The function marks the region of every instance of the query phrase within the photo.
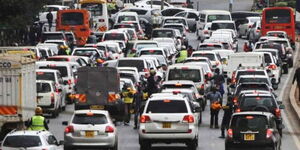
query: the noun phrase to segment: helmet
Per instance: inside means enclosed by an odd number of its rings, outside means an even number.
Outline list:
[[[157,72],[153,69],[151,69],[150,72],[151,75],[155,75],[156,73]]]
[[[36,115],[42,115],[43,113],[43,111],[41,107],[36,107],[35,112]]]

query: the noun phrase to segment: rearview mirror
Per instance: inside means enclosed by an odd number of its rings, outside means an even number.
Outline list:
[[[63,121],[62,124],[63,125],[67,126],[68,125],[68,121]]]
[[[64,145],[64,141],[62,140],[60,140],[58,144],[59,145]]]

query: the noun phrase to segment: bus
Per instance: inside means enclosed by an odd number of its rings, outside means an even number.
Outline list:
[[[67,10],[59,10],[57,14],[57,18],[56,29],[58,31],[72,31],[75,35],[77,43],[76,44],[77,46],[81,46],[85,45],[87,40],[91,33],[90,24],[90,15],[88,11],[83,9],[69,9]]]
[[[265,36],[268,31],[285,31],[287,34],[290,40],[293,45],[295,44],[295,20],[294,11],[292,8],[288,7],[270,7],[268,8],[264,8],[262,13],[261,30],[261,35],[264,36]]]
[[[79,3],[79,8],[88,10],[90,13],[92,22],[90,23],[93,25],[91,25],[93,32],[98,32],[103,33],[109,30],[109,19],[106,0],[80,0]]]

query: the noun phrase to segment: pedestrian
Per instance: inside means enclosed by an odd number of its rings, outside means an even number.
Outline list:
[[[31,130],[37,131],[44,130],[49,130],[45,117],[43,117],[43,111],[41,107],[37,107],[35,110],[35,116],[33,116],[30,120],[28,124],[28,129]]]
[[[146,87],[148,94],[149,98],[153,93],[157,93],[158,91],[158,82],[156,80],[156,71],[153,69],[150,70],[150,75],[147,79],[147,89]]]
[[[150,39],[151,37],[152,32],[153,28],[153,27],[150,22],[144,21],[143,21],[145,28],[145,33],[147,38]]]
[[[191,57],[192,54],[194,50],[192,46],[190,45],[189,44],[187,51],[188,56],[186,57]]]
[[[51,11],[53,10],[49,9],[49,11],[46,16],[48,22],[49,28],[49,33],[51,31],[53,19],[53,15]]]
[[[122,95],[121,93],[123,100],[124,98],[125,108],[125,112],[124,125],[128,126],[130,122],[131,114],[130,110],[131,110],[134,98],[135,91],[134,91],[130,88],[128,84],[124,84],[123,88],[122,89]]]
[[[299,95],[300,95],[300,71],[300,67],[298,67],[295,72],[293,80],[293,84],[296,79],[297,82],[297,86]],[[300,102],[300,96],[299,97],[298,95],[299,100]]]
[[[213,80],[213,84],[216,88],[217,86],[218,91],[220,92],[222,97],[223,97],[224,92],[225,94],[224,90],[224,87],[225,79],[223,75],[221,73],[220,75],[220,70],[221,69],[217,68],[215,69],[215,73],[212,79]]]
[[[227,130],[229,127],[230,120],[233,113],[233,104],[231,100],[228,100],[226,106],[223,106],[222,108],[224,111],[224,113],[221,125],[221,134],[220,138],[225,138],[225,129]]]
[[[216,87],[212,87],[212,91],[207,94],[207,98],[210,102],[210,112],[211,116],[210,121],[210,128],[213,128],[213,125],[215,128],[219,128],[218,122],[218,118],[219,110],[221,109],[221,105],[222,97],[220,93],[221,92],[218,92]]]
[[[135,92],[134,101],[134,114],[135,112],[134,117],[134,129],[137,129],[138,127],[138,119],[142,112],[142,107],[143,95],[144,97],[141,83],[138,83],[137,90],[136,94]]]

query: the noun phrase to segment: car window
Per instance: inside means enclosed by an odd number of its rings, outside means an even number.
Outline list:
[[[48,65],[50,66],[43,66],[39,68],[42,69],[51,69],[58,70],[61,74],[62,77],[67,77],[68,75],[68,71],[67,67],[63,66],[52,66]]]
[[[171,38],[175,36],[174,32],[171,30],[154,30],[152,33],[152,38],[163,38],[164,37]]]
[[[275,106],[276,108],[275,99],[274,101],[273,97],[269,96],[244,96],[242,100],[241,101],[240,107],[243,109],[245,109],[249,110],[254,108],[258,106],[264,106],[270,109],[274,108]]]
[[[46,93],[51,92],[51,85],[48,83],[36,83],[37,93]]]
[[[118,67],[136,67],[138,70],[138,72],[142,72],[144,68],[146,68],[144,65],[144,61],[142,60],[119,60],[118,65]]]
[[[200,22],[205,22],[205,14],[200,14]]]
[[[51,72],[36,72],[36,76],[37,80],[44,80],[55,81],[55,74]]]
[[[236,93],[234,94],[238,95],[241,91],[246,90],[256,90],[269,91],[269,89],[268,85],[264,84],[243,84],[239,86],[238,86],[236,90]]]
[[[200,70],[194,69],[170,69],[169,72],[168,76],[168,80],[190,80],[194,82],[199,82],[201,81]]]
[[[251,115],[246,116],[242,115],[244,116],[237,116],[233,117],[231,126],[232,126],[233,129],[237,129],[241,131],[246,131],[250,130],[252,131],[266,129],[268,124],[267,119],[265,116]]]
[[[77,56],[85,56],[90,57],[97,54],[97,51],[95,50],[81,49],[83,50],[78,49],[77,50],[76,49],[72,55]]]
[[[186,13],[187,12],[182,12],[180,13],[179,13],[175,16],[178,17],[185,17]]]
[[[74,124],[106,124],[108,122],[106,116],[102,114],[90,114],[92,115],[86,114],[75,114],[73,119],[72,122]]]
[[[5,140],[3,144],[3,146],[10,147],[27,147],[25,148],[32,147],[41,146],[42,144],[42,143],[39,136],[35,136],[19,135],[21,136],[15,135],[17,136],[8,136]]]
[[[250,78],[243,78],[239,79],[239,82],[237,83],[247,83],[251,82],[264,83],[269,84],[268,81],[268,79],[266,78],[258,78],[252,77],[254,78],[248,77]]]
[[[188,18],[198,19],[197,18],[198,16],[194,13],[189,13],[187,17]]]
[[[140,52],[140,55],[163,55],[163,52],[159,50],[144,50]]]
[[[49,137],[48,135],[47,142],[51,145],[56,145],[58,143],[56,138],[52,135],[50,135]]]
[[[165,99],[167,100],[160,100],[150,101],[146,110],[146,113],[186,113],[188,112],[187,107],[185,103],[185,101],[179,100],[171,100]]]
[[[195,53],[197,54],[193,54],[192,57],[205,57],[212,61],[215,61],[215,57],[214,54],[206,53]]]
[[[230,16],[228,15],[208,15],[207,18],[207,22],[211,22],[217,20],[230,20]]]
[[[168,9],[163,11],[160,13],[164,16],[173,16],[178,13],[183,11],[185,10],[179,9]]]

